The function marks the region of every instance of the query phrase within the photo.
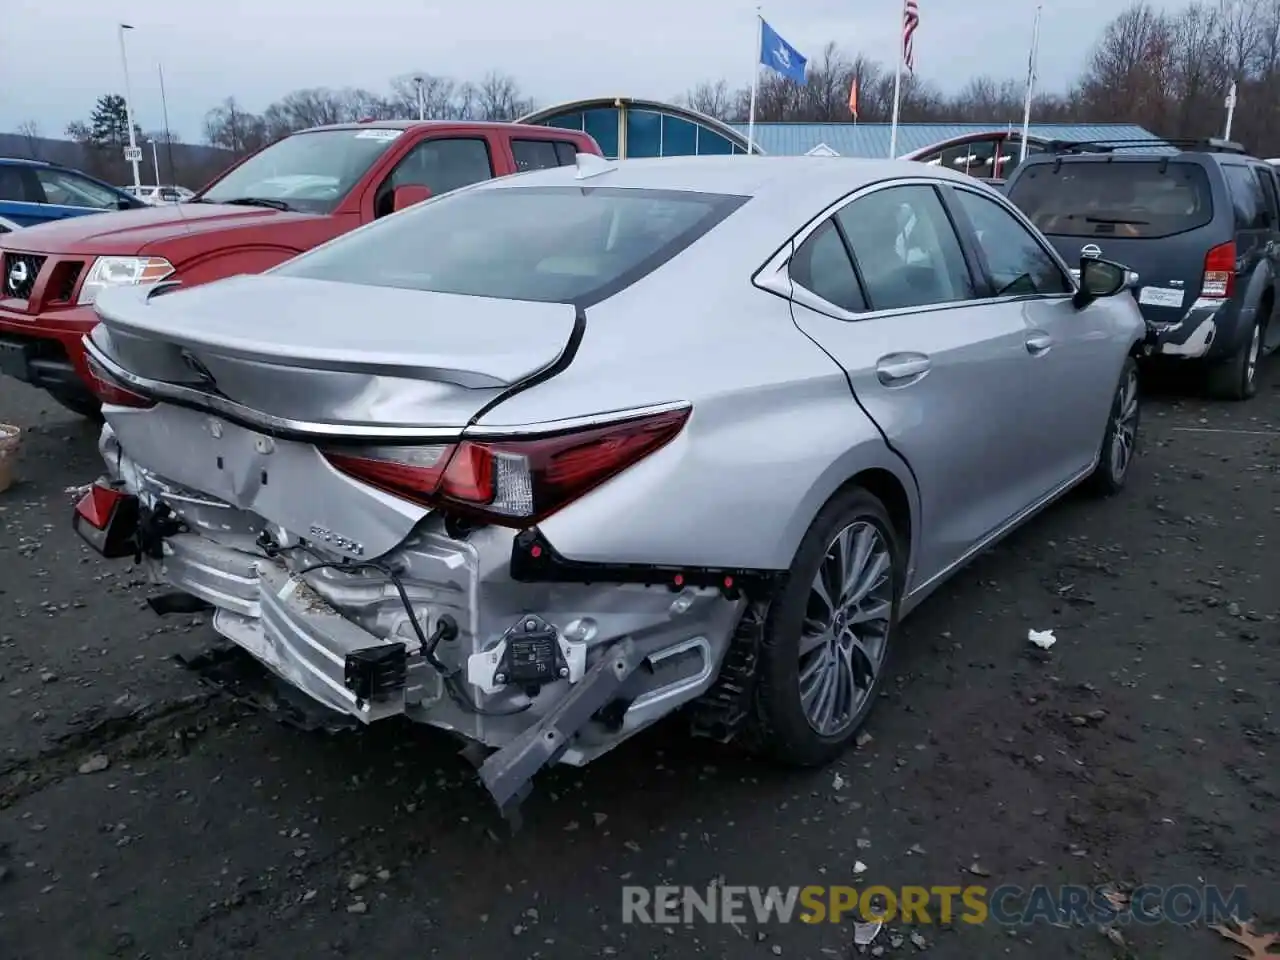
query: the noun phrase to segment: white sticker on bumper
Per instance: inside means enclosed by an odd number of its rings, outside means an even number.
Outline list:
[[[1139,303],[1145,305],[1172,307],[1181,307],[1184,299],[1184,291],[1171,288],[1147,286],[1141,289],[1138,299]]]

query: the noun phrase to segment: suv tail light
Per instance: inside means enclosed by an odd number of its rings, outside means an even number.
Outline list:
[[[691,414],[688,408],[545,437],[495,441],[464,440],[460,443],[405,447],[385,446],[327,448],[320,452],[338,470],[384,491],[427,506],[454,507],[496,524],[524,528],[559,510],[664,446],[680,432]]]
[[[86,355],[86,363],[89,374],[89,385],[91,390],[98,399],[104,403],[143,409],[155,406],[155,400],[130,391],[115,383],[91,355]]]
[[[1236,263],[1236,244],[1232,241],[1211,248],[1206,255],[1204,263],[1204,272],[1200,297],[1229,299],[1234,292]]]

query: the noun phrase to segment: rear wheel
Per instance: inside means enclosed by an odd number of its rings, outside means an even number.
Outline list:
[[[818,766],[835,759],[855,737],[869,714],[880,691],[896,626],[906,557],[882,502],[863,490],[854,488],[838,496],[825,506],[805,536],[782,588],[770,606],[760,650],[754,704],[747,742],[760,753],[793,766]]]
[[[1209,392],[1214,398],[1241,401],[1254,397],[1257,391],[1256,375],[1263,342],[1263,327],[1261,321],[1256,321],[1238,349],[1228,358],[1209,367],[1207,374],[1207,384]]]
[[[1140,398],[1138,368],[1134,358],[1128,357],[1124,364],[1104,433],[1098,464],[1087,482],[1092,492],[1102,496],[1114,495],[1123,488],[1136,453],[1137,436],[1140,419]]]
[[[90,394],[76,391],[72,389],[54,388],[48,388],[47,392],[56,401],[66,409],[93,422],[101,423],[103,419],[100,402]]]

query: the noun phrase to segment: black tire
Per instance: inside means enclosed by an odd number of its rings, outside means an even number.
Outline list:
[[[1257,392],[1257,368],[1261,359],[1264,330],[1259,319],[1253,325],[1238,348],[1229,358],[1211,364],[1206,372],[1206,382],[1208,393],[1215,399],[1242,401],[1252,398]]]
[[[1086,482],[1087,489],[1097,496],[1111,496],[1124,489],[1136,452],[1141,415],[1140,382],[1136,360],[1129,356],[1123,366],[1107,422],[1097,466]],[[1117,435],[1128,438],[1127,443],[1117,443]]]
[[[102,423],[104,419],[101,408],[101,403],[90,394],[69,389],[49,388],[47,391],[52,398],[66,409],[95,423]]]
[[[742,742],[753,752],[791,766],[808,767],[825,765],[841,754],[856,737],[880,694],[896,636],[907,554],[882,503],[862,488],[851,488],[835,496],[819,513],[802,541],[789,572],[769,607],[760,648],[752,710]],[[887,593],[877,595],[891,597],[879,665],[862,700],[838,731],[827,734],[819,731],[806,716],[800,689],[800,644],[815,579],[839,533],[856,524],[868,524],[886,548],[889,562]]]

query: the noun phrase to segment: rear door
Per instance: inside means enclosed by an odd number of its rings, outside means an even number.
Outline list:
[[[923,582],[947,568],[1035,499],[1034,480],[1026,462],[1023,435],[1029,429],[1023,413],[1031,365],[1026,346],[1026,325],[1017,306],[985,302],[942,201],[930,181],[892,183],[862,192],[804,239],[791,259],[793,314],[797,326],[846,369],[857,400],[912,469],[920,489],[925,536],[917,570]]]
[[[19,226],[30,226],[56,218],[45,204],[43,193],[31,167],[18,164],[0,163],[0,217]]]
[[[541,137],[523,134],[508,139],[511,168],[515,173],[519,173],[562,166],[571,166],[575,164],[577,149],[573,143],[563,139],[557,139],[553,136]]]
[[[1084,157],[1025,166],[1005,193],[1051,241],[1070,267],[1077,268],[1081,257],[1098,257],[1122,263],[1139,274],[1140,288],[1136,295],[1146,321],[1159,325],[1178,322],[1200,293],[1206,255],[1212,246],[1232,239],[1227,229],[1217,236],[1211,181],[1203,161],[1174,157],[1112,156]]]
[[[1222,169],[1236,214],[1237,280],[1242,284],[1247,284],[1259,266],[1269,259],[1269,246],[1273,221],[1268,208],[1263,186],[1252,165],[1242,162],[1223,162]],[[1246,302],[1245,307],[1252,307],[1252,303]]]

